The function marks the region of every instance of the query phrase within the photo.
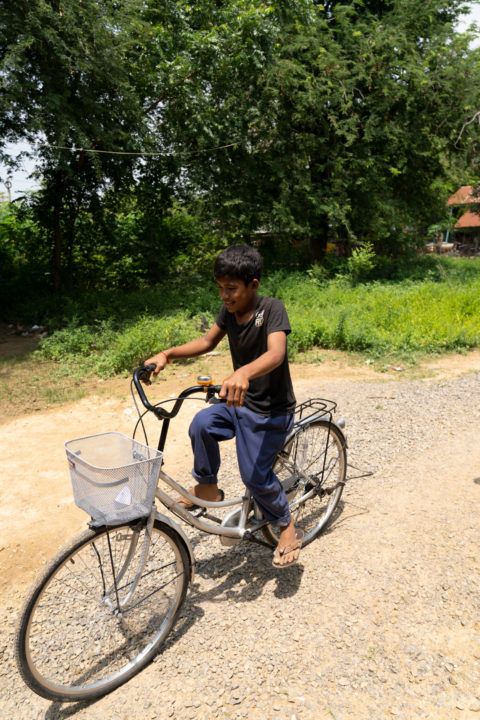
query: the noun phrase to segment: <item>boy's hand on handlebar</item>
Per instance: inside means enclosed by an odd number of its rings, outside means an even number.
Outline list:
[[[233,406],[238,407],[243,405],[246,392],[249,386],[249,380],[245,372],[240,368],[229,377],[223,381],[222,387],[219,393],[219,397],[226,400],[227,406]]]
[[[153,376],[156,377],[160,371],[164,369],[167,364],[167,357],[164,352],[160,352],[155,355],[144,362],[145,366],[151,365],[155,365],[155,369],[153,371]],[[149,379],[147,377],[141,378],[143,383],[147,385],[151,384]]]

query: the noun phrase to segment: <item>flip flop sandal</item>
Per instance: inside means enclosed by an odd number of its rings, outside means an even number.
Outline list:
[[[297,558],[285,563],[281,563],[275,562],[275,557],[282,557],[289,554],[301,549],[303,537],[304,537],[304,531],[298,528],[295,528],[296,540],[293,544],[285,546],[279,550],[278,545],[272,562],[273,567],[277,569],[284,569],[294,564],[299,560],[299,555]]]
[[[176,503],[176,504],[189,511],[197,509],[203,509],[202,506],[197,505],[189,502],[186,498],[181,497]],[[219,495],[214,502],[222,502],[224,499],[224,491],[219,488]]]

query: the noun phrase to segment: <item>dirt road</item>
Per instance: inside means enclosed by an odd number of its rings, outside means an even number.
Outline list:
[[[281,574],[272,569],[269,551],[240,545],[228,550],[209,537],[197,547],[202,563],[191,590],[180,622],[157,661],[121,689],[94,704],[56,705],[32,695],[21,683],[12,660],[12,636],[18,609],[30,581],[56,548],[85,526],[85,515],[74,507],[62,443],[69,438],[114,429],[130,435],[135,411],[127,389],[114,395],[91,396],[76,403],[18,417],[0,425],[1,478],[0,539],[1,624],[5,641],[0,684],[0,710],[5,718],[85,719],[238,718],[317,720],[324,718],[370,720],[387,718],[450,720],[480,718],[479,518],[480,478],[480,353],[427,363],[420,379],[404,378],[401,373],[380,376],[367,367],[341,367],[327,364],[293,369],[297,397],[324,396],[335,399],[347,421],[351,465],[340,517],[322,537],[303,550],[299,565]],[[192,402],[178,421],[166,460],[170,474],[188,477],[190,457],[185,434],[190,417],[200,405]],[[177,368],[154,392],[165,398],[195,379]]]

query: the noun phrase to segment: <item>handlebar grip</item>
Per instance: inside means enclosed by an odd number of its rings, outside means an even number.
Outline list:
[[[155,370],[156,366],[155,364],[148,364],[150,365],[145,365],[138,369],[142,371],[139,374],[139,380],[147,380],[149,379],[148,375]]]
[[[152,364],[147,365],[143,365],[135,369],[133,376],[134,384],[142,403],[146,409],[153,412],[158,417],[165,417],[166,415],[165,411],[161,408],[151,405],[146,396],[141,383],[141,380],[148,380],[149,374],[155,369],[156,365]]]

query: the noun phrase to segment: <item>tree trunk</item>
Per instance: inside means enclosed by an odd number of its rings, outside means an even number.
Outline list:
[[[68,289],[71,289],[72,285],[72,280],[74,275],[73,260],[73,251],[75,239],[75,222],[78,213],[70,207],[68,226],[66,230],[66,243],[64,249],[64,260],[63,265],[65,270],[62,285]]]
[[[62,281],[62,241],[61,218],[62,194],[61,189],[61,181],[57,180],[55,192],[55,196],[53,214],[53,252],[54,286],[54,290],[56,294],[60,293]]]
[[[329,234],[329,228],[328,217],[325,215],[321,222],[317,226],[317,232],[309,238],[309,242],[310,258],[312,263],[321,261],[325,258],[327,245]]]

